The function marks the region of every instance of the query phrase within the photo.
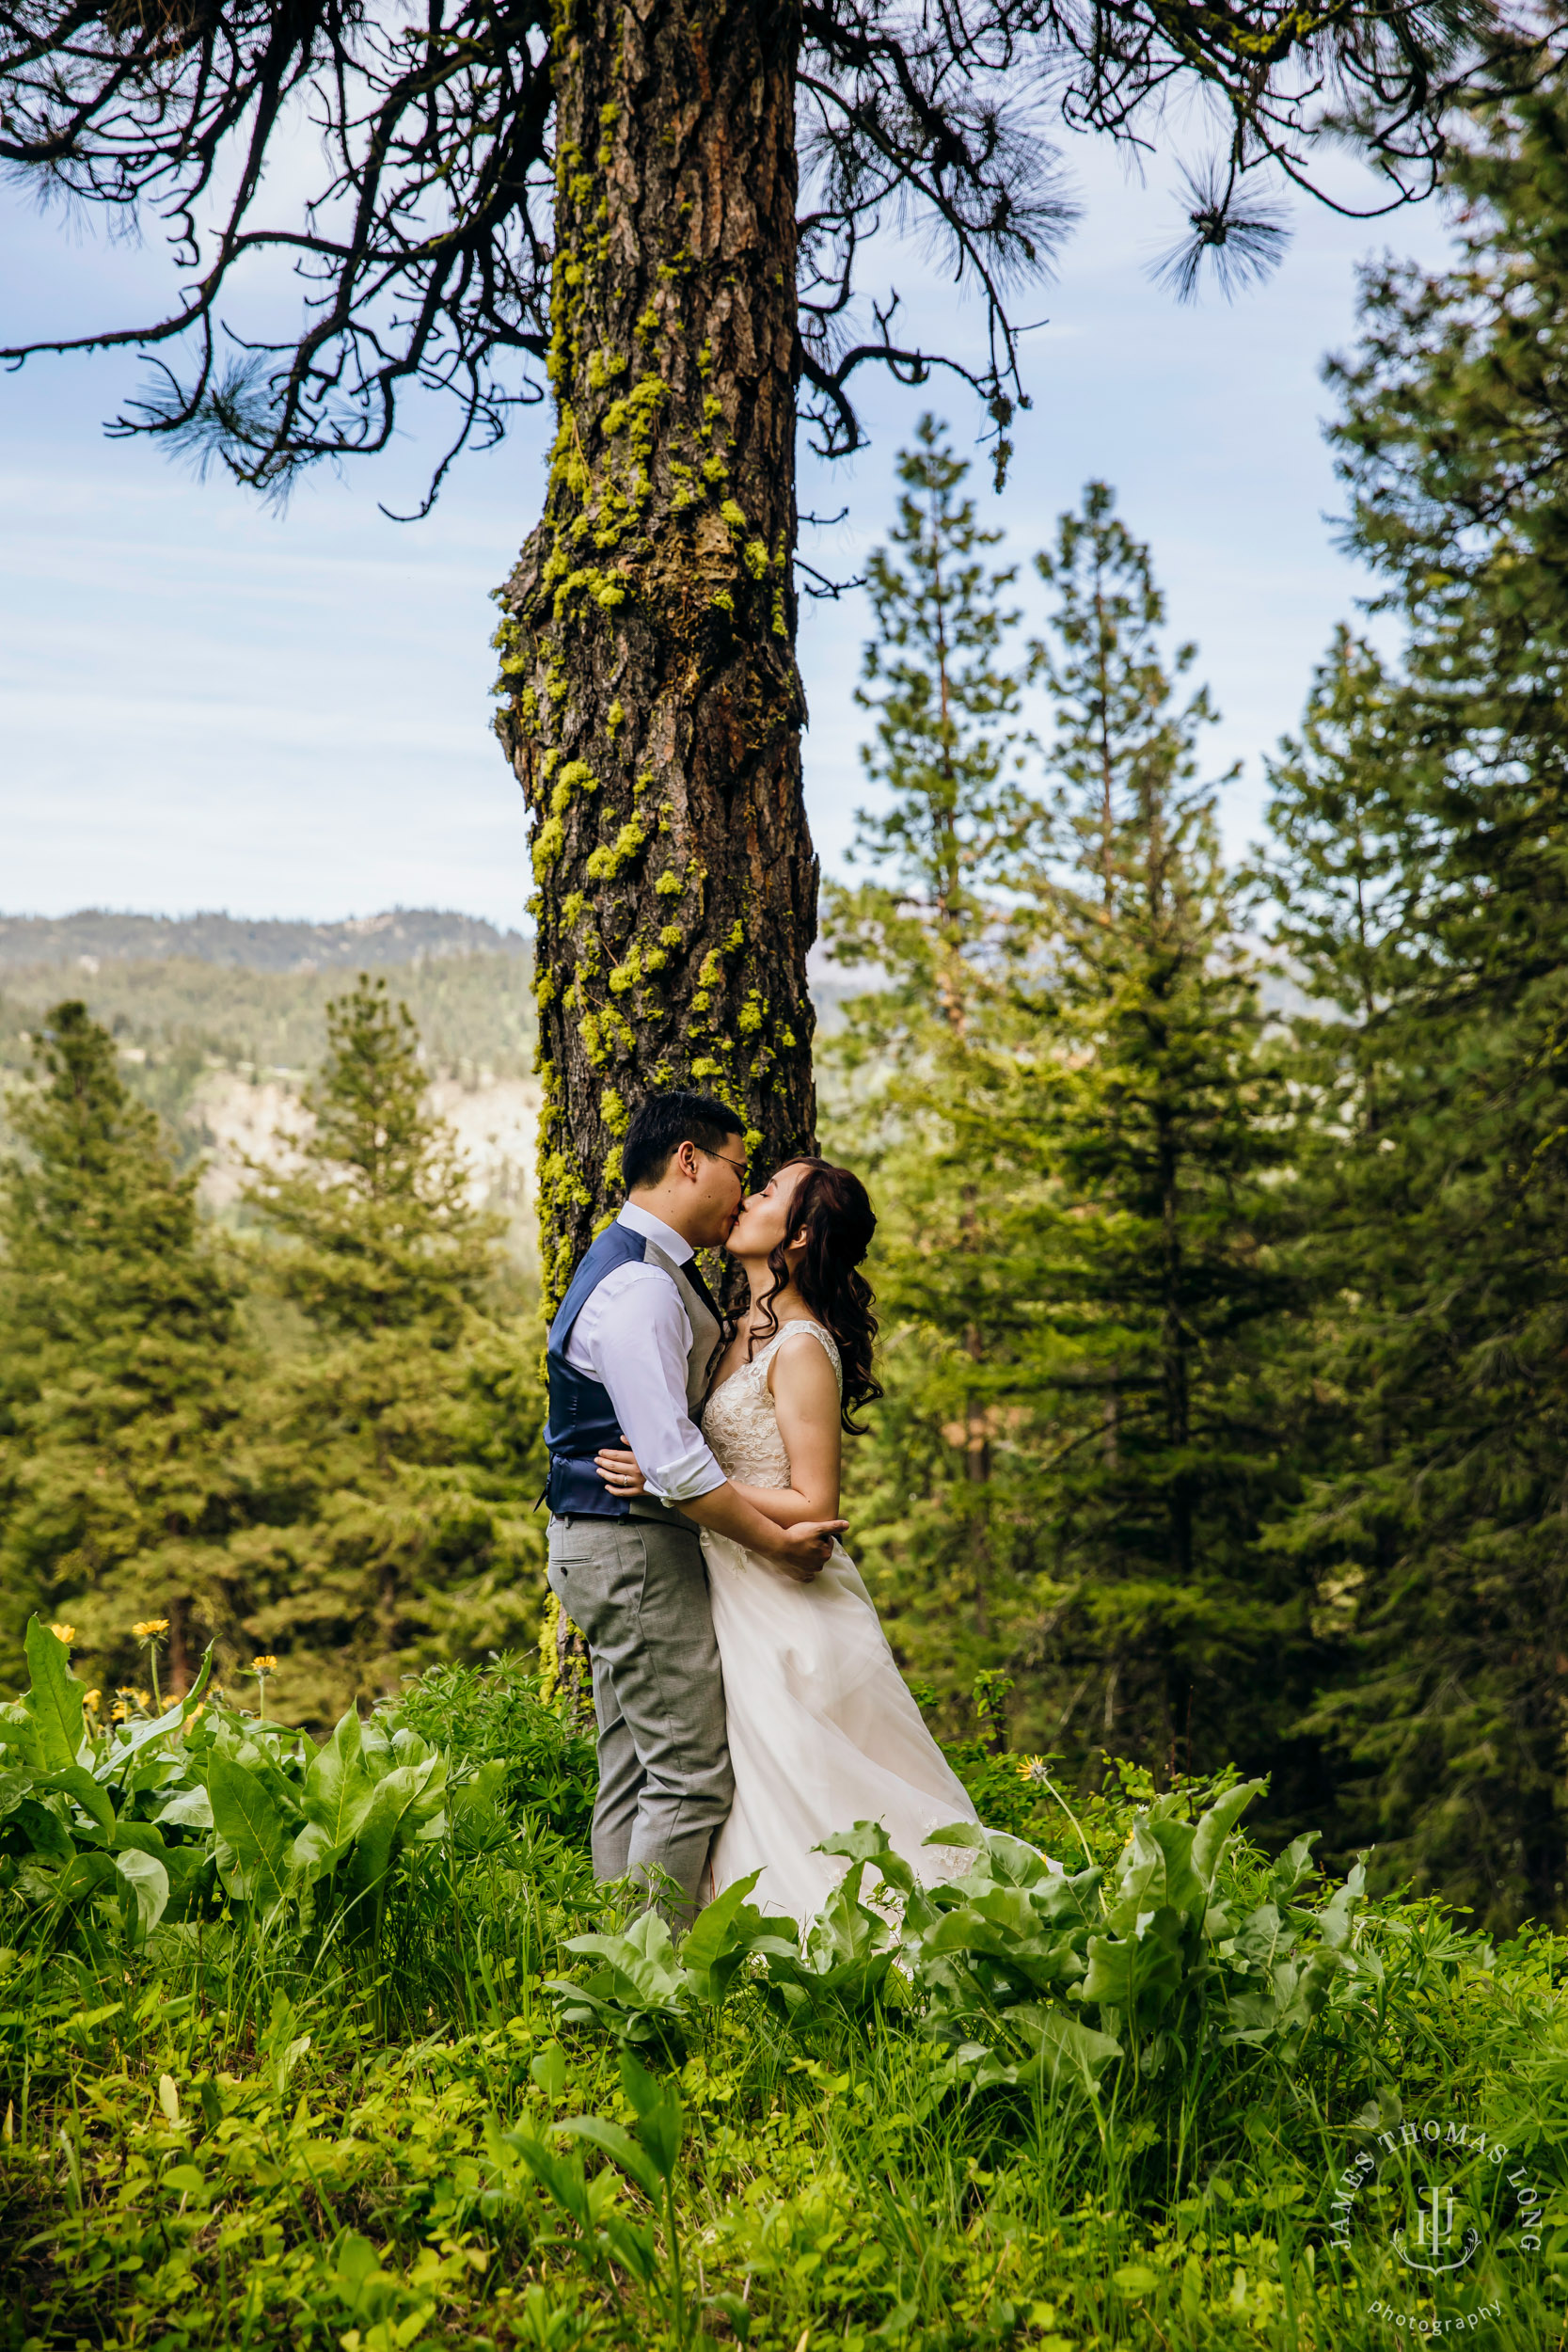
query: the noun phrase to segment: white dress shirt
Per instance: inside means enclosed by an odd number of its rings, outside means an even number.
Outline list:
[[[678,1288],[665,1269],[650,1262],[632,1262],[614,1268],[597,1284],[574,1322],[565,1349],[566,1363],[595,1379],[608,1391],[626,1442],[639,1462],[649,1493],[674,1505],[707,1493],[724,1482],[724,1474],[690,1416],[688,1405],[688,1366],[694,1333]],[[656,1216],[629,1201],[620,1211],[617,1222],[656,1244],[673,1262],[683,1265],[694,1255],[690,1243]]]

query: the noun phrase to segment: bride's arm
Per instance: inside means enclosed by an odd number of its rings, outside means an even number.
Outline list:
[[[803,1333],[786,1338],[767,1368],[780,1432],[791,1467],[792,1486],[781,1489],[736,1484],[736,1492],[774,1523],[788,1528],[802,1520],[832,1519],[838,1516],[842,1457],[842,1438],[837,1381],[834,1369],[819,1341]]]
[[[778,1527],[789,1529],[803,1521],[834,1520],[838,1514],[842,1447],[837,1381],[833,1367],[819,1342],[802,1333],[784,1340],[768,1368],[780,1433],[791,1465],[793,1483],[789,1487],[764,1487],[730,1481],[731,1491]],[[627,1494],[642,1491],[642,1475],[630,1451],[606,1448],[595,1457],[599,1472],[612,1491]]]

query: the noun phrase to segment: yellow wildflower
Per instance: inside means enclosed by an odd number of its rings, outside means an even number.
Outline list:
[[[83,1702],[85,1709],[95,1713],[99,1710],[102,1694],[99,1690],[93,1689],[85,1693]]]
[[[50,1631],[68,1648],[74,1643],[76,1636],[75,1627],[63,1622],[51,1623]]]
[[[275,1655],[266,1654],[253,1658],[251,1671],[259,1676],[265,1677],[277,1672],[277,1661]]]
[[[166,1617],[137,1621],[132,1629],[134,1637],[140,1642],[159,1637],[167,1632],[169,1622]]]

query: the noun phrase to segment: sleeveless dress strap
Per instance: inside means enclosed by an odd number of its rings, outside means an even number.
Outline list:
[[[821,1343],[832,1365],[841,1393],[843,1384],[841,1357],[835,1342],[826,1328],[814,1320],[795,1319],[784,1324],[771,1341],[752,1360],[754,1366],[766,1367],[785,1339],[797,1333],[809,1332]]]

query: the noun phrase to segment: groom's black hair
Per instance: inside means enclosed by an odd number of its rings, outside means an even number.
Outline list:
[[[706,1151],[719,1151],[727,1139],[745,1134],[742,1117],[718,1099],[685,1089],[649,1094],[632,1117],[622,1148],[623,1183],[626,1191],[658,1183],[681,1143],[689,1141]]]

